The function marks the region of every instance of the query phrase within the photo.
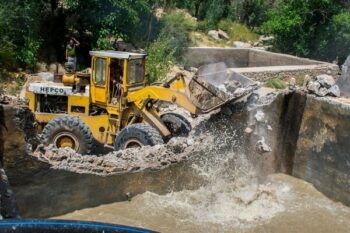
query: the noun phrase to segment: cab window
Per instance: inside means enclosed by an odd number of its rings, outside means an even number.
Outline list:
[[[144,63],[142,59],[137,59],[133,60],[130,60],[128,63],[128,68],[127,81],[129,85],[140,83],[144,81]]]
[[[95,64],[95,82],[97,85],[101,85],[101,86],[105,85],[106,79],[106,59],[102,58],[97,58]]]

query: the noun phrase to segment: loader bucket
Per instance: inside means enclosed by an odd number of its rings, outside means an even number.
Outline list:
[[[190,97],[192,102],[200,109],[202,113],[206,113],[215,110],[228,103],[239,101],[253,93],[258,87],[257,83],[237,73],[231,72],[224,63],[216,63],[203,66],[199,68],[197,73],[191,80],[189,84]]]

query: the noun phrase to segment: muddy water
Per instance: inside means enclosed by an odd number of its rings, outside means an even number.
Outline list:
[[[196,132],[191,137],[195,142],[199,138],[194,135],[200,135],[205,139],[194,145],[198,150],[192,153],[195,159],[191,160],[193,170],[207,183],[196,190],[185,190],[162,195],[149,192],[133,197],[130,202],[122,202],[105,205],[94,208],[76,211],[56,218],[95,221],[122,224],[142,227],[162,232],[279,232],[295,233],[324,232],[349,232],[350,226],[350,208],[332,201],[319,192],[310,183],[282,174],[274,174],[264,178],[248,158],[250,156],[239,154],[235,148],[239,148],[241,143],[234,135],[236,130],[222,123],[210,125],[204,124],[194,128]],[[259,131],[259,135],[266,136],[263,132]],[[252,114],[252,119],[256,118]]]
[[[88,220],[137,226],[164,232],[294,232],[298,233],[321,232],[349,232],[350,226],[350,208],[346,207],[339,203],[335,203],[316,190],[312,185],[301,180],[282,174],[275,174],[269,176],[263,184],[254,184],[254,180],[249,180],[250,184],[246,186],[247,179],[237,180],[229,186],[224,182],[220,182],[192,191],[187,190],[168,194],[162,196],[149,192],[136,196],[129,202],[123,202],[100,206],[95,208],[76,211],[58,218],[65,219]]]

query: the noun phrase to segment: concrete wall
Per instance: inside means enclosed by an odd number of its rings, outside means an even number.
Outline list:
[[[126,193],[130,192],[133,196],[139,194],[149,191],[160,194],[165,194],[173,191],[198,188],[202,184],[199,177],[197,178],[196,174],[184,163],[175,165],[167,169],[160,171],[146,171],[138,173],[107,176],[106,177],[86,174],[80,174],[59,170],[50,169],[38,161],[33,159],[32,164],[41,169],[30,168],[18,165],[18,169],[22,168],[30,173],[25,176],[20,180],[9,174],[9,179],[15,193],[21,216],[27,218],[40,218],[61,215],[79,209],[88,208],[110,203],[127,200]]]
[[[333,199],[340,201],[350,206],[350,113],[350,103],[342,103],[336,99],[320,99],[309,96],[307,100],[298,139],[297,148],[294,158],[292,174],[297,177],[305,180],[314,184],[316,188]]]
[[[187,53],[185,56],[185,61],[186,66],[197,67],[208,64],[213,63],[225,62],[228,67],[247,67],[249,64],[249,49],[236,49],[214,48],[189,48]]]
[[[285,54],[276,53],[265,51],[253,49],[249,49],[249,67],[275,66],[284,66],[289,65],[287,66],[302,65],[316,65],[323,64],[323,62],[298,57]]]
[[[232,69],[232,71],[237,72],[251,79],[256,81],[265,82],[271,79],[279,79],[289,81],[291,77],[298,78],[300,77],[303,78],[307,75],[313,78],[319,75],[326,74],[330,75],[336,79],[338,78],[339,71],[339,67],[335,65],[336,66],[318,66],[310,66],[288,67],[272,67],[256,68],[236,69]],[[268,69],[270,68],[276,68],[274,69]]]
[[[274,66],[282,66],[305,65],[313,65],[328,64],[322,62],[293,56],[284,54],[274,53],[266,51],[253,49],[223,48],[199,48],[193,47],[189,48],[187,54],[185,55],[186,65],[196,67],[207,64],[212,63],[225,62],[227,66],[231,68],[240,67],[251,67]]]

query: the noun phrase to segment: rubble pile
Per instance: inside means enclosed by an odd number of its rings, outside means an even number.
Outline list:
[[[32,155],[38,158],[38,159],[51,165],[53,169],[60,169],[78,173],[83,173],[99,175],[109,175],[121,173],[139,172],[146,170],[158,170],[163,169],[171,165],[188,159],[190,155],[197,151],[205,138],[197,137],[195,141],[190,137],[188,138],[173,138],[166,144],[153,146],[153,147],[148,146],[141,148],[133,148],[120,151],[114,151],[104,155],[81,155],[69,148],[62,148],[58,149],[51,145],[47,147],[40,145]]]
[[[336,85],[336,81],[335,80],[332,76],[324,74],[325,75],[318,75],[314,81],[309,81],[306,87],[308,92],[309,93],[321,97],[329,96],[338,97],[340,96],[340,90],[338,85]]]

